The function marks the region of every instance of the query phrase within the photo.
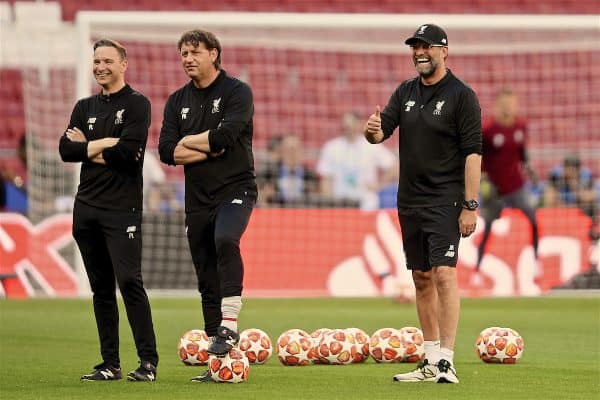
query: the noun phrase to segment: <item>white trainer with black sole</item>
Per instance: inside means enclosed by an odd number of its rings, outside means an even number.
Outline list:
[[[397,382],[432,382],[437,381],[437,377],[440,371],[436,365],[429,364],[428,360],[424,358],[424,360],[420,362],[414,370],[409,372],[400,374],[394,375],[393,380]]]

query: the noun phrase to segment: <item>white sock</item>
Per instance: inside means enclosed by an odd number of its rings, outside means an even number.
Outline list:
[[[233,296],[229,297],[223,297],[221,306],[222,318],[221,325],[236,332],[238,331],[238,323],[237,325],[238,316],[242,307],[241,296]]]
[[[439,352],[442,358],[446,360],[452,365],[453,365],[453,359],[454,351],[450,349],[446,348],[440,348]]]
[[[428,340],[424,341],[425,357],[428,360],[429,364],[435,364],[439,361],[440,357],[439,352],[440,346],[440,342],[439,340],[435,341],[426,341]]]

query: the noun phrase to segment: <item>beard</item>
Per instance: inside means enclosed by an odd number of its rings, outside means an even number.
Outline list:
[[[420,76],[424,78],[428,78],[432,76],[437,70],[439,66],[437,62],[430,58],[429,65],[425,67],[417,62],[418,61],[414,61],[415,67]]]

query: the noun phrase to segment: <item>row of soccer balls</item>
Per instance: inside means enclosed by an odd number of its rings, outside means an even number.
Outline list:
[[[413,327],[406,327],[401,329],[389,328],[379,329],[370,336],[358,328],[336,329],[321,328],[310,334],[300,329],[290,329],[279,336],[275,348],[279,361],[285,366],[301,366],[311,364],[335,364],[339,365],[364,362],[370,355],[377,363],[406,362],[417,362],[424,357],[423,335],[420,329]],[[204,330],[193,330],[185,333],[179,342],[179,357],[185,365],[208,365],[213,379],[220,382],[242,382],[247,379],[250,364],[264,364],[273,354],[273,345],[268,335],[260,329],[252,328],[241,332],[238,347],[233,349],[224,357],[209,356],[207,350],[210,341]],[[491,327],[483,330],[477,338],[475,346],[479,357],[483,362],[504,363],[515,363],[522,355],[525,343],[517,331],[509,328]]]

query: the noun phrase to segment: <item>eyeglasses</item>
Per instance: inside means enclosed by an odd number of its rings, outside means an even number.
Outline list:
[[[443,45],[436,44],[432,44],[421,42],[423,43],[415,43],[410,45],[410,48],[414,50],[421,48],[425,50],[428,50],[433,47],[446,47]]]

